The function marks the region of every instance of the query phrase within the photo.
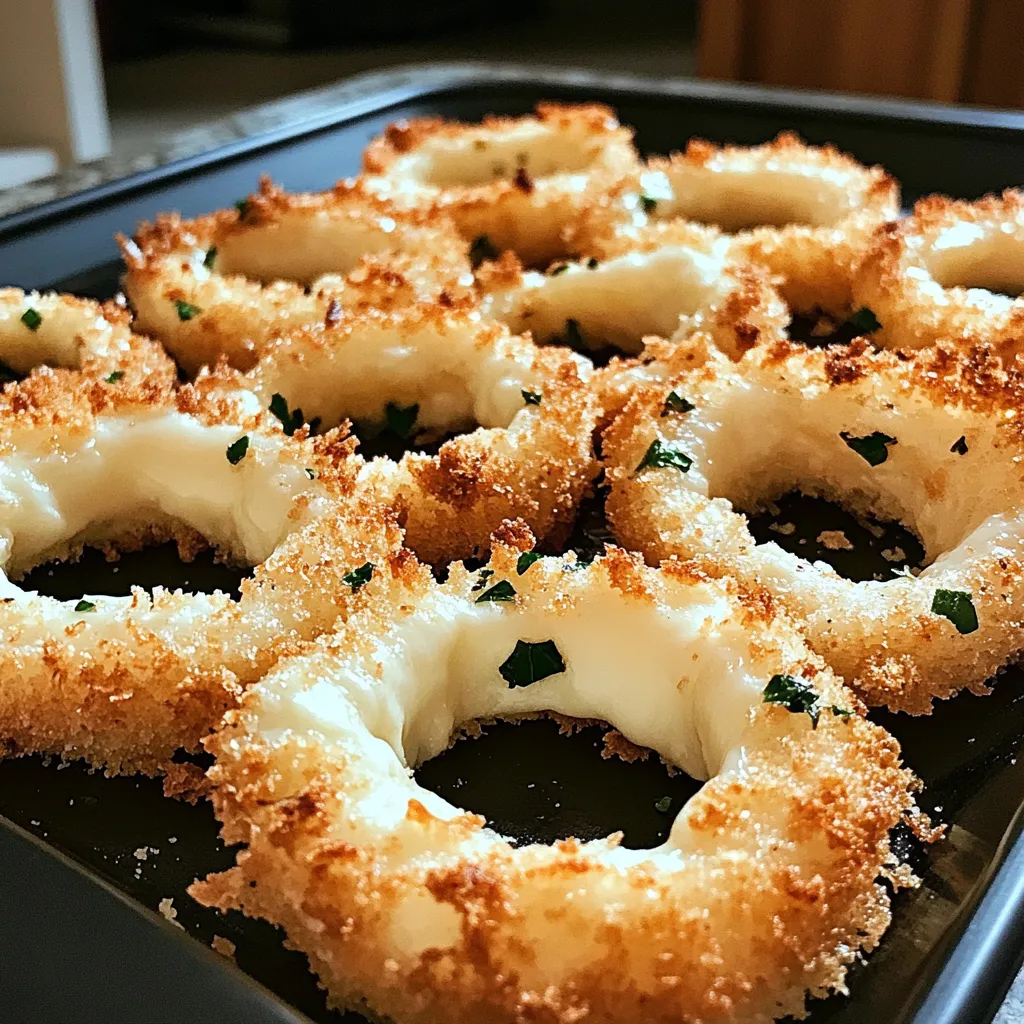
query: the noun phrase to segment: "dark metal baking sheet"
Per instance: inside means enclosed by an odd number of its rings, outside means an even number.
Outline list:
[[[290,189],[319,189],[358,169],[360,149],[391,119],[426,114],[475,119],[488,112],[521,113],[541,99],[599,99],[614,105],[648,153],[680,148],[691,135],[750,144],[791,127],[813,142],[833,142],[867,162],[881,161],[902,181],[907,199],[935,190],[970,198],[1024,181],[1024,116],[686,81],[655,81],[578,72],[461,66],[416,68],[354,80],[342,107],[332,114],[0,220],[0,282],[30,287],[55,286],[106,298],[118,286],[114,231],[131,232],[137,220],[171,208],[190,215],[228,204],[254,187],[258,173],[267,173]],[[51,858],[12,824],[0,829],[0,938],[0,988],[5,1020],[301,1020],[299,1016],[197,946],[184,945],[173,926],[148,913],[171,896],[179,925],[208,944],[216,934],[236,944],[238,965],[299,1011],[317,1020],[336,1022],[299,955],[283,950],[280,934],[268,925],[199,908],[183,892],[194,876],[230,865],[233,854],[220,845],[210,807],[164,800],[154,779],[105,779],[77,764],[62,768],[30,758],[0,764],[0,813],[85,869]],[[812,1022],[974,1023],[990,1020],[1024,954],[1024,843],[1017,811],[1024,798],[1024,764],[1016,759],[1024,732],[1024,675],[1007,670],[991,696],[960,695],[923,720],[873,712],[902,742],[906,758],[927,784],[924,804],[950,825],[950,838],[924,853],[905,836],[900,841],[924,880],[921,889],[896,895],[894,924],[877,951],[850,978],[852,996],[812,1003]],[[461,744],[420,771],[421,780],[523,839],[598,834],[625,827],[627,843],[656,843],[668,825],[654,801],[670,794],[676,807],[694,787],[684,776],[669,777],[655,760],[632,766],[600,759],[601,735],[594,729],[559,738],[551,721],[496,726],[483,739]],[[114,566],[91,554],[76,566],[35,569],[29,584],[58,596],[122,590],[130,582],[229,587],[234,581],[208,558],[184,567],[165,550],[126,557]],[[786,514],[808,517],[792,540],[811,555],[817,529],[857,528],[836,511],[795,504]],[[886,571],[887,563],[862,554],[856,572]],[[138,996],[110,1001],[121,989]],[[189,978],[176,990],[167,977]],[[33,926],[33,942],[20,939]]]

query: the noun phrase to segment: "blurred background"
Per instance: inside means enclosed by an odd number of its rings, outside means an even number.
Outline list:
[[[416,61],[475,60],[552,64],[660,76],[695,76],[1018,108],[1024,99],[1018,51],[1024,25],[1024,2],[1012,0],[665,0],[632,5],[608,0],[523,0],[507,5],[481,0],[214,0],[0,0],[0,94],[7,100],[0,111],[0,188],[38,178],[57,170],[112,158],[117,170],[129,171],[157,161],[153,151],[177,152],[167,141],[185,136],[192,151],[203,145],[203,126],[255,106],[338,81],[359,72]]]

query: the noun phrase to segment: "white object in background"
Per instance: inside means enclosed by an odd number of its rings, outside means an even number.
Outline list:
[[[51,149],[22,147],[24,148],[0,148],[0,190],[27,183],[56,173],[59,167],[59,163],[56,153]]]
[[[43,147],[55,150],[63,164],[100,159],[110,153],[110,130],[92,0],[0,0],[0,146]]]

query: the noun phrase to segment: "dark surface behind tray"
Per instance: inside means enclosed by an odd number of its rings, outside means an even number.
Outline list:
[[[475,119],[488,112],[520,113],[540,99],[603,99],[618,107],[622,121],[636,125],[640,146],[654,152],[679,148],[691,134],[738,142],[758,142],[784,128],[794,128],[813,141],[833,141],[865,161],[881,161],[902,180],[909,197],[935,189],[970,196],[1024,180],[1024,150],[1018,134],[1004,127],[956,125],[863,113],[826,112],[809,99],[803,107],[727,89],[717,101],[604,85],[596,76],[590,84],[508,82],[440,91],[362,114],[337,126],[239,151],[228,159],[141,179],[127,190],[57,207],[40,222],[21,216],[0,223],[0,281],[30,286],[54,285],[105,298],[116,289],[117,269],[111,234],[163,209],[179,209],[189,215],[227,204],[250,190],[263,170],[290,189],[320,188],[357,169],[360,148],[391,119],[425,113]],[[894,926],[866,967],[853,968],[850,997],[813,1003],[813,1022],[910,1021],[917,997],[906,1003],[916,981],[933,982],[958,934],[958,916],[995,861],[998,845],[1024,795],[1024,766],[1016,758],[1024,728],[1024,684],[1017,670],[1006,673],[991,697],[964,695],[941,705],[930,719],[872,714],[901,740],[908,761],[928,785],[924,803],[951,825],[950,838],[925,856],[906,836],[904,846],[925,880],[921,889],[896,896]],[[184,928],[208,943],[217,934],[237,944],[238,965],[317,1020],[334,1020],[299,955],[282,950],[279,933],[262,923],[200,909],[183,892],[193,877],[230,865],[233,854],[220,846],[210,809],[164,800],[152,779],[105,779],[76,765],[62,769],[29,759],[0,763],[0,812],[86,865],[149,908],[171,896]],[[421,780],[523,838],[627,830],[627,842],[654,843],[668,824],[652,805],[661,795],[673,795],[676,807],[693,788],[687,778],[669,778],[655,761],[631,766],[599,759],[600,734],[591,728],[571,738],[555,737],[551,722],[496,726],[484,739],[461,744],[423,769]],[[165,552],[135,556],[111,567],[95,557],[57,570],[49,582],[37,570],[32,584],[53,593],[116,592],[126,580],[143,584],[190,579],[198,589],[231,584],[208,558],[183,569]],[[8,967],[3,993],[5,1021],[51,1020],[31,998],[37,975],[17,971],[19,946],[10,909],[27,896],[8,881],[0,889],[0,942]],[[791,538],[765,532],[764,539],[807,544],[799,553],[810,552],[819,529],[853,528],[830,517],[843,514],[797,504],[784,509],[791,519],[808,518]],[[943,1008],[971,1004],[964,1021],[983,1020],[1002,994],[1003,975],[1017,963],[1017,949],[1003,953],[1002,973],[976,982],[976,999],[960,1004],[947,992]],[[88,914],[78,878],[64,889],[69,915]],[[71,1008],[91,1006],[89,987],[65,994],[68,1018],[89,1019]],[[91,980],[97,992],[119,982],[98,968]],[[0,831],[0,852],[26,841]],[[125,976],[151,969],[125,955]],[[96,921],[95,943],[107,943],[113,935]],[[880,559],[860,572],[890,572],[891,565]],[[190,1019],[168,1005],[164,1020]],[[225,980],[223,1020],[233,991]],[[161,956],[183,956],[172,941]],[[947,1020],[939,1006],[927,1020]],[[112,1015],[111,1022],[142,1018]],[[267,1002],[266,1014],[282,1012]]]

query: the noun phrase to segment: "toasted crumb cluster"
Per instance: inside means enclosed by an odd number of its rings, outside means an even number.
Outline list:
[[[168,795],[212,801],[238,866],[192,887],[199,901],[280,924],[337,1005],[405,1024],[572,1024],[689,1021],[755,1024],[805,1015],[807,999],[843,991],[849,964],[878,943],[891,917],[885,885],[915,882],[889,849],[890,831],[903,820],[929,836],[895,740],[865,717],[869,703],[919,713],[965,686],[977,692],[1021,648],[1024,596],[1024,383],[1018,361],[1020,194],[963,202],[931,197],[900,222],[898,185],[882,169],[787,134],[750,148],[691,140],[681,153],[644,159],[607,106],[542,104],[530,115],[464,124],[429,118],[395,123],[365,149],[362,173],[321,193],[290,194],[266,179],[234,208],[187,220],[168,212],[121,241],[126,267],[119,303],[0,289],[0,542],[0,752],[82,758],[109,771],[164,772]],[[607,750],[631,758],[649,751],[705,784],[680,810],[662,847],[629,851],[620,838],[520,846],[416,783],[411,770],[484,720],[542,714],[610,723]],[[753,539],[741,512],[793,488],[903,522],[921,537],[930,563],[920,574],[861,584]],[[161,590],[60,602],[17,586],[30,568],[96,546],[113,553],[167,540],[254,569],[239,598]],[[597,487],[607,486],[612,542],[598,556],[556,555]],[[203,745],[216,759],[207,775],[173,755]],[[831,552],[851,547],[842,531],[822,531],[817,542]],[[371,442],[399,456],[366,458]]]

